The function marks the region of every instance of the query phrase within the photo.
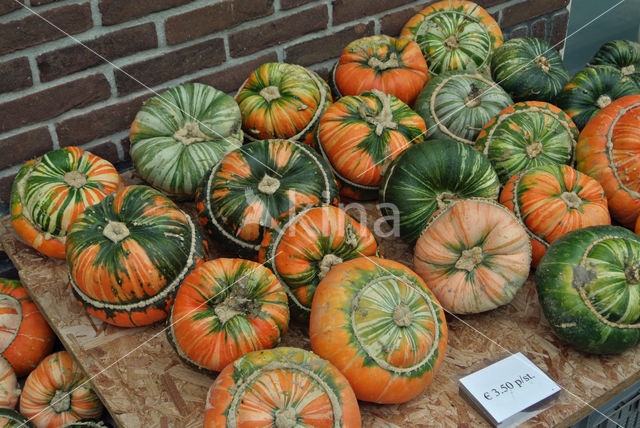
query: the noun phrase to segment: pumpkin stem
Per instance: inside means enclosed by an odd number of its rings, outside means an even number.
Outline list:
[[[526,153],[527,157],[532,159],[538,156],[543,150],[543,144],[538,141],[537,141],[530,144],[526,147]]]
[[[277,99],[281,97],[281,95],[277,86],[275,86],[271,85],[264,88],[259,92],[260,96],[261,96],[268,102],[270,102]]]
[[[625,76],[626,76],[636,73],[635,66],[632,64],[628,65],[621,68],[621,73]]]
[[[72,187],[76,189],[80,188],[86,184],[88,180],[86,174],[76,170],[68,172],[64,174],[64,179],[65,183]]]
[[[455,264],[455,268],[461,270],[465,270],[471,272],[479,264],[483,261],[484,257],[483,252],[481,247],[477,246],[470,249],[462,251],[462,254]]]
[[[175,132],[173,136],[174,139],[184,144],[185,146],[195,142],[200,142],[204,141],[208,139],[207,135],[202,132],[199,127],[197,122],[186,122],[184,126]]]
[[[50,402],[50,406],[57,414],[69,411],[71,407],[71,398],[68,392],[60,390],[56,390],[55,394],[53,398]]]
[[[394,308],[393,315],[393,320],[398,327],[407,327],[411,325],[414,319],[414,315],[411,310],[411,308],[404,302],[399,304]]]
[[[547,58],[542,55],[537,55],[534,59],[536,65],[540,67],[544,72],[548,72],[551,68],[551,66]]]
[[[278,409],[275,413],[275,428],[293,428],[297,423],[297,415],[295,410],[290,407]]]
[[[597,107],[601,108],[601,109],[609,105],[612,101],[611,97],[609,95],[605,94],[604,94],[600,96],[596,102]]]
[[[640,282],[640,268],[638,265],[629,263],[625,269],[625,276],[627,283],[632,284],[636,284],[636,283]]]
[[[469,94],[468,95],[465,100],[465,106],[468,108],[473,108],[477,107],[481,104],[481,100],[480,99],[481,93],[478,87],[473,83],[471,83],[470,90]]]
[[[382,134],[385,128],[392,129],[397,129],[398,125],[394,120],[392,111],[390,105],[391,102],[389,93],[388,95],[376,89],[372,89],[371,91],[382,103],[382,108],[379,112],[373,111],[368,106],[367,102],[363,100],[358,108],[358,112],[361,118],[368,123],[376,126],[375,133],[379,136]]]
[[[460,199],[458,195],[457,195],[453,193],[443,192],[438,195],[437,194],[436,200],[438,208],[438,209],[442,209],[448,205],[452,201]]]
[[[443,41],[445,48],[449,51],[456,49],[459,45],[459,41],[456,35],[450,35]]]
[[[224,324],[231,319],[238,315],[246,315],[250,317],[256,317],[260,312],[261,308],[261,304],[250,297],[249,281],[246,276],[238,280],[233,284],[230,292],[222,303],[214,307],[214,313],[218,318],[220,323]]]
[[[280,186],[280,182],[277,178],[271,177],[266,173],[261,180],[258,185],[258,190],[262,193],[269,195],[274,194],[278,190]]]
[[[129,236],[130,232],[124,223],[116,221],[109,221],[103,230],[103,235],[114,243],[118,243]]]
[[[569,208],[573,209],[577,209],[581,207],[582,205],[582,198],[581,198],[574,192],[563,192],[560,196],[561,199],[565,202],[568,207]]]
[[[399,65],[397,54],[394,52],[389,55],[389,57],[387,60],[383,61],[374,56],[370,57],[368,61],[368,65],[372,68],[376,69],[379,71],[383,71],[392,68],[397,68]]]
[[[339,264],[343,263],[343,259],[333,254],[326,254],[322,259],[319,265],[319,271],[318,276],[321,280],[327,275],[332,268]]]

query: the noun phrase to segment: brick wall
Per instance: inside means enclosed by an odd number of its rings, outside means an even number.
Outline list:
[[[70,145],[82,146],[124,168],[129,165],[127,129],[143,101],[153,95],[148,88],[157,92],[187,81],[202,82],[232,94],[252,70],[264,62],[278,61],[302,64],[324,75],[347,43],[357,38],[380,33],[396,36],[409,17],[434,1],[390,0],[79,0],[0,0],[0,210],[5,214],[11,183],[22,163],[49,150]],[[528,35],[544,38],[561,46],[567,28],[569,0],[476,0],[498,20],[507,38]]]

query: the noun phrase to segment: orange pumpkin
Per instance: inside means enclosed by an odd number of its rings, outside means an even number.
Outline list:
[[[208,392],[204,424],[204,428],[232,427],[243,428],[266,427],[286,428],[299,427],[332,427],[359,428],[361,424],[360,412],[356,398],[347,380],[333,365],[310,352],[297,348],[282,347],[269,350],[252,352],[245,355],[226,367],[216,379]]]
[[[577,169],[595,179],[601,184],[607,197],[610,211],[613,218],[620,223],[628,228],[633,229],[640,213],[640,95],[629,95],[616,100],[604,108],[590,120],[581,133],[576,148]]]
[[[48,324],[19,281],[0,278],[0,338],[0,350],[5,358],[10,362],[18,377],[26,375],[37,366],[44,357],[50,353],[53,347],[55,336]]]
[[[14,409],[18,401],[18,398],[20,391],[15,371],[7,359],[1,356],[0,357],[0,408],[7,408]]]
[[[359,95],[364,92],[376,89],[395,96],[406,104],[412,105],[418,95],[429,79],[427,64],[417,43],[406,39],[398,39],[383,35],[377,35],[359,39],[349,43],[343,51],[339,60],[330,75],[330,83],[337,97],[341,97],[345,95]]]
[[[360,257],[343,263],[333,268],[318,286],[313,300],[310,321],[310,338],[313,351],[336,366],[349,381],[358,399],[378,403],[402,403],[416,397],[431,383],[444,357],[447,339],[447,326],[442,308],[420,277],[404,265],[394,261],[373,257]]]
[[[20,402],[20,412],[31,420],[39,428],[56,428],[69,422],[87,418],[99,418],[103,411],[103,406],[84,374],[68,352],[62,351],[50,355],[42,361],[26,380]]]

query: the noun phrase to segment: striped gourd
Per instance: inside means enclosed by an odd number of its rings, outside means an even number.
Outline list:
[[[212,87],[197,83],[188,83],[168,90],[146,101],[132,123],[130,131],[131,157],[137,172],[147,183],[171,196],[180,199],[191,199],[197,186],[205,173],[226,153],[242,144],[241,118],[239,109],[233,98]]]
[[[476,69],[481,72],[488,72],[491,58],[494,51],[503,43],[503,35],[497,23],[489,13],[477,4],[470,1],[452,0],[443,0],[429,6],[411,18],[405,25],[401,32],[401,37],[408,38],[418,43],[428,64],[430,73],[437,75],[443,72],[456,69]]]
[[[185,279],[179,289],[172,307],[167,333],[179,356],[198,368],[218,372],[241,356],[249,352],[271,348],[278,344],[288,325],[289,319],[287,296],[278,280],[268,268],[250,260],[221,258],[206,262],[192,271]]]
[[[36,250],[50,257],[65,258],[64,248],[67,230],[75,218],[86,208],[102,200],[105,196],[122,188],[124,184],[112,164],[103,159],[77,147],[68,147],[49,152],[42,157],[25,163],[17,174],[12,187],[11,202],[12,225],[17,234]]]
[[[545,165],[568,164],[572,162],[575,147],[579,135],[579,131],[569,116],[554,105],[545,102],[535,101],[526,101],[507,107],[485,125],[478,137],[475,147],[488,157],[496,171],[502,183],[506,182],[509,178],[519,172],[533,167]]]
[[[317,148],[330,165],[341,186],[340,191],[342,195],[360,200],[377,199],[379,183],[390,162],[409,146],[423,141],[427,132],[424,120],[404,103],[394,96],[374,90],[358,96],[345,96],[330,106],[320,120],[317,133]]]
[[[20,390],[16,374],[12,366],[6,358],[0,355],[0,408],[15,409],[21,391]]]
[[[5,408],[0,408],[0,427],[5,428],[37,428],[34,424],[18,412],[17,411]]]
[[[168,314],[169,306],[178,287],[190,270],[203,261],[206,255],[206,244],[202,235],[189,216],[178,208],[172,201],[158,191],[146,186],[130,186],[111,195],[79,216],[70,228],[66,246],[67,260],[73,292],[88,312],[104,321],[118,326],[127,327],[146,325],[165,319]]]
[[[320,356],[329,360],[346,376],[359,400],[381,403],[400,403],[408,401],[424,391],[433,379],[445,355],[447,338],[447,326],[442,308],[437,300],[418,276],[404,265],[394,261],[373,257],[360,257],[338,265],[320,282],[313,301],[309,332],[313,351]]]
[[[487,76],[461,71],[451,71],[440,75],[430,81],[425,87],[417,99],[414,108],[425,120],[430,138],[435,139],[447,138],[467,144],[473,144],[484,125],[502,110],[513,103],[509,95],[498,85]]]
[[[608,65],[619,69],[623,76],[627,76],[640,88],[640,43],[629,40],[613,40],[602,45],[588,64],[590,66]]]

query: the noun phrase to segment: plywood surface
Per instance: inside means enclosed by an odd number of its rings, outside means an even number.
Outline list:
[[[640,355],[635,349],[616,356],[588,356],[572,350],[553,335],[541,312],[531,277],[510,304],[489,313],[458,318],[448,314],[449,342],[444,361],[434,381],[426,391],[414,400],[400,405],[379,405],[360,403],[364,427],[489,426],[458,394],[457,379],[514,352],[522,352],[564,388],[560,395],[550,408],[524,424],[528,426],[568,425],[591,412],[587,403],[597,406],[604,403],[640,378]],[[46,258],[21,242],[11,228],[9,218],[0,221],[0,242],[20,273],[21,279],[65,346],[73,355],[92,380],[92,384],[116,422],[122,427],[202,427],[205,397],[214,377],[193,370],[181,361],[167,340],[163,325],[129,329],[114,327],[86,314],[75,301],[68,280],[65,261]],[[411,266],[411,249],[400,240],[382,239],[382,255]],[[310,349],[305,325],[293,325],[285,335],[282,344]],[[367,225],[372,228],[379,215],[374,203],[366,203]],[[125,179],[131,183],[133,177],[125,175]]]

